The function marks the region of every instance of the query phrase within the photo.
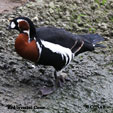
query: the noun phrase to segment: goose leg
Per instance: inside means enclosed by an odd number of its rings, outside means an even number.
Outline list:
[[[60,71],[60,72],[55,71],[54,73],[55,81],[55,85],[53,87],[49,87],[45,86],[41,88],[40,87],[40,92],[42,96],[45,96],[50,94],[56,91],[58,89],[56,88],[62,87],[65,81],[65,79],[67,75],[67,74]]]
[[[58,72],[56,71],[54,72],[55,80],[55,86],[58,87],[62,87],[65,82],[67,75],[68,74],[61,72],[63,71]]]

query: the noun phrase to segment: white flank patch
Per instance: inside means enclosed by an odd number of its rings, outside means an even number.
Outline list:
[[[70,49],[59,45],[57,44],[56,44],[42,40],[41,41],[43,45],[54,53],[62,54],[61,55],[63,60],[65,56],[66,60],[66,65],[68,61],[68,57],[69,57],[69,61],[71,61],[73,55]]]
[[[11,25],[10,25],[12,29],[16,27],[15,23],[13,22],[11,22]]]
[[[37,42],[36,41],[37,47],[39,50],[39,56],[38,60],[39,60],[41,55],[42,49],[40,46],[41,45]]]

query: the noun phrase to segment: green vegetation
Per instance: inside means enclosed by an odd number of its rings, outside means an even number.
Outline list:
[[[107,1],[108,0],[101,0],[103,1],[99,0],[96,0],[94,1],[100,5],[105,5]]]
[[[96,29],[94,28],[89,28],[89,32],[95,33]]]
[[[79,14],[77,17],[77,22],[79,23],[83,20],[81,18],[86,16],[88,15],[83,14]]]
[[[113,17],[111,15],[110,19],[112,23],[113,21]]]

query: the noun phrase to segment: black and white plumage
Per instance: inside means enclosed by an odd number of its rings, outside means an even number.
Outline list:
[[[75,56],[86,51],[93,51],[96,46],[97,43],[104,40],[100,35],[96,34],[78,35],[73,34],[62,29],[51,27],[41,27],[36,29],[37,35],[38,38],[41,39],[42,45],[42,54],[38,63],[41,64],[48,65],[52,65],[55,69],[59,71],[60,70],[65,67],[65,66],[69,64],[69,63],[72,59]],[[100,46],[101,48],[101,45]]]
[[[35,28],[33,23],[29,18],[25,17],[20,17],[13,19],[10,23],[10,27],[11,29],[15,29],[19,31],[21,35],[18,36],[18,40],[19,40],[17,44],[21,42],[24,38],[24,36],[27,40],[28,41],[24,43],[27,43],[29,46],[30,43],[34,43],[30,45],[33,49],[34,53],[31,52],[33,51],[25,50],[23,49],[25,48],[24,46],[21,50],[19,46],[17,46],[16,45],[18,51],[16,52],[19,54],[23,57],[30,60],[36,62],[34,63],[39,64],[53,66],[55,69],[55,78],[58,78],[56,77],[57,73],[56,72],[60,71],[67,66],[74,57],[75,56],[81,53],[88,51],[92,51],[96,48],[94,47],[103,47],[102,45],[98,44],[99,42],[104,40],[104,38],[97,34],[93,34],[79,35],[73,34],[70,32],[66,31],[66,30],[53,27],[45,27]],[[33,55],[30,54],[36,54],[34,55],[38,56],[34,59]],[[37,48],[34,46],[35,44],[37,47]],[[26,55],[30,55],[29,56],[26,57]],[[24,51],[26,52],[23,53],[23,50]],[[22,45],[25,46],[25,45],[26,44]],[[22,46],[21,44],[20,46]],[[23,36],[23,39],[22,38]],[[22,55],[21,53],[22,52]],[[30,59],[29,57],[30,56]]]

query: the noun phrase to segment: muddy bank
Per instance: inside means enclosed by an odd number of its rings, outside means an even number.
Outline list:
[[[81,1],[75,0],[65,0],[61,1],[55,0],[54,1],[48,0],[44,1],[42,0],[38,0],[35,2],[30,2],[23,6],[19,7],[10,14],[2,13],[0,17],[0,78],[0,112],[7,113],[42,113],[89,113],[99,113],[97,112],[104,113],[111,113],[113,110],[113,48],[113,16],[112,12],[113,8],[113,1],[109,0],[105,3],[99,3],[94,0],[86,0],[88,1],[80,0]],[[66,67],[65,71],[68,75],[69,80],[66,83],[61,89],[59,89],[54,93],[45,97],[41,97],[39,93],[39,87],[46,85],[52,85],[54,80],[53,74],[54,70],[52,67],[36,66],[31,62],[26,61],[16,54],[14,47],[14,43],[15,39],[18,34],[18,31],[10,31],[10,32],[6,29],[9,23],[8,19],[20,16],[26,16],[31,18],[37,27],[44,26],[54,26],[62,28],[77,34],[93,33],[97,33],[101,35],[105,38],[104,44],[108,47],[105,49],[96,49],[95,52],[88,52],[80,55],[75,58],[68,67]],[[18,106],[22,107],[23,106],[29,106],[45,107],[42,109],[28,109],[30,110],[22,109],[7,109],[7,105]]]
[[[13,0],[0,0],[0,15],[2,13],[11,12],[11,11],[16,9],[16,8],[20,6],[26,2],[28,1],[24,0],[15,0],[17,1]]]

